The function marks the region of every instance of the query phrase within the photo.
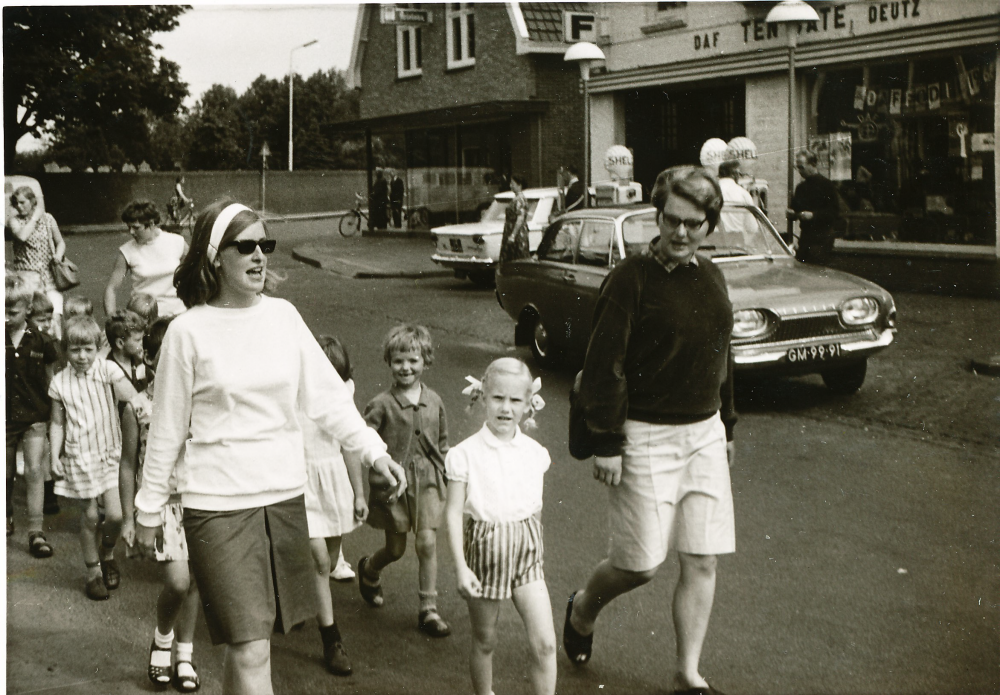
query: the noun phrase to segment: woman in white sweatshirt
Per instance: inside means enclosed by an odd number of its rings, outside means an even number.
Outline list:
[[[213,644],[227,644],[223,693],[271,695],[270,636],[274,629],[285,632],[317,612],[303,496],[306,477],[299,414],[304,414],[361,457],[363,462],[396,482],[398,495],[406,485],[404,471],[386,455],[386,446],[362,419],[347,388],[324,354],[296,309],[284,300],[263,296],[268,256],[275,247],[258,215],[244,206],[222,200],[205,209],[196,223],[189,252],[174,276],[177,293],[189,310],[172,321],[162,344],[142,485],[136,499],[138,543],[148,557],[162,532],[160,514],[168,498],[170,476],[176,471],[193,574],[198,584]]]

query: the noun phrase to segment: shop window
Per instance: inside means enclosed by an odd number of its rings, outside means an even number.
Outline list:
[[[422,29],[418,26],[397,26],[397,77],[402,78],[420,76],[422,72]]]
[[[471,66],[475,64],[475,17],[472,3],[448,3],[446,14],[446,31],[447,67],[451,69]]]

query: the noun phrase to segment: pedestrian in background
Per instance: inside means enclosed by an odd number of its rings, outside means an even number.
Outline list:
[[[398,229],[402,229],[402,215],[405,192],[404,184],[403,180],[394,169],[389,169],[390,182],[389,191],[389,200],[391,211],[393,226]]]
[[[383,356],[392,373],[393,387],[373,398],[365,408],[364,417],[386,442],[390,456],[401,463],[406,470],[407,492],[403,497],[390,494],[382,480],[370,477],[369,525],[385,531],[385,545],[369,557],[362,557],[358,564],[359,589],[366,602],[376,608],[385,603],[379,575],[385,567],[401,559],[406,549],[408,533],[412,530],[416,535],[415,546],[419,564],[418,585],[419,608],[417,625],[420,630],[433,637],[446,637],[452,631],[438,612],[436,583],[438,567],[436,537],[443,513],[447,490],[444,457],[448,450],[446,413],[440,397],[422,381],[423,371],[433,363],[433,347],[429,331],[424,326],[403,324],[390,329],[384,342]]]
[[[569,596],[562,640],[568,657],[577,665],[590,660],[596,619],[612,600],[651,581],[675,540],[681,571],[672,600],[677,654],[673,684],[674,695],[711,695],[712,691],[698,670],[714,597],[717,555],[735,552],[735,525],[729,469],[733,459],[732,430],[735,420],[732,393],[732,361],[728,356],[734,318],[724,276],[711,259],[695,252],[718,223],[723,197],[715,176],[700,166],[662,171],[651,194],[660,232],[645,253],[633,255],[616,265],[601,287],[582,375],[579,399],[595,449],[594,477],[609,487],[609,554],[593,571],[584,589]]]
[[[372,229],[379,230],[387,229],[388,223],[389,185],[385,178],[384,171],[382,168],[375,168],[375,178],[372,188],[372,196],[370,204],[370,222]]]
[[[583,184],[579,177],[579,171],[575,165],[570,164],[564,167],[566,179],[565,206],[565,210],[568,211],[582,207],[583,203],[584,189]]]
[[[535,411],[545,404],[537,394],[540,382],[534,383],[527,365],[515,358],[501,358],[490,363],[480,383],[473,383],[471,395],[485,404],[486,421],[479,431],[450,450],[445,460],[448,479],[447,522],[449,544],[457,568],[458,590],[467,603],[472,626],[470,668],[475,695],[492,694],[492,667],[501,602],[511,598],[525,628],[530,655],[529,676],[535,695],[553,695],[557,677],[555,636],[550,600],[543,573],[543,531],[541,522],[543,477],[552,462],[546,449],[522,432],[519,425],[526,414],[532,423]]]
[[[513,174],[510,178],[510,189],[514,194],[513,200],[507,204],[505,211],[505,220],[498,262],[502,264],[507,261],[525,258],[530,255],[527,221],[528,213],[528,203],[523,193],[525,178],[519,174]]]
[[[195,224],[191,249],[176,273],[177,294],[188,309],[171,323],[161,347],[142,484],[136,497],[137,541],[145,557],[153,558],[163,536],[162,513],[170,498],[169,479],[177,470],[189,553],[213,644],[226,644],[223,693],[246,695],[271,695],[270,637],[273,630],[287,633],[293,626],[316,615],[316,595],[303,494],[306,476],[300,419],[303,414],[385,476],[400,493],[406,484],[402,469],[385,455],[385,445],[359,415],[350,393],[294,307],[284,300],[264,296],[268,256],[276,248],[259,216],[246,206],[222,199],[205,209]]]
[[[802,262],[822,264],[828,260],[833,250],[836,224],[840,218],[840,197],[836,187],[831,181],[819,173],[817,154],[809,149],[795,154],[795,167],[804,180],[796,187],[788,213],[789,220],[799,220],[800,228],[796,256]]]
[[[37,287],[48,295],[53,305],[57,338],[62,335],[61,317],[63,313],[63,295],[56,288],[52,267],[53,260],[62,260],[65,254],[66,245],[54,217],[43,210],[34,191],[27,185],[16,189],[11,198],[14,215],[8,214],[5,223],[12,233],[12,257],[11,268],[22,273],[26,280],[37,282]]]

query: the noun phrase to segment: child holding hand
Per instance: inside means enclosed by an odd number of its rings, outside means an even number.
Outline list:
[[[405,468],[407,479],[406,493],[401,499],[392,496],[386,484],[376,473],[370,474],[369,526],[385,530],[385,545],[369,557],[362,557],[358,564],[359,589],[364,599],[375,608],[383,605],[384,599],[379,574],[385,567],[401,558],[405,552],[408,532],[412,529],[416,535],[416,548],[419,564],[419,600],[418,628],[432,637],[447,637],[451,629],[437,611],[437,569],[436,534],[442,517],[446,492],[444,457],[448,449],[446,414],[440,397],[422,382],[423,370],[433,362],[433,348],[429,332],[424,326],[403,324],[390,329],[384,345],[384,358],[392,373],[393,387],[373,398],[364,411],[364,418],[378,433],[387,445],[389,455]]]
[[[533,381],[527,365],[515,358],[501,358],[489,364],[481,384],[470,378],[474,385],[465,391],[485,402],[486,422],[479,431],[450,450],[445,460],[449,483],[446,513],[449,545],[457,566],[458,590],[468,604],[472,628],[470,670],[476,695],[492,694],[492,660],[501,601],[511,598],[525,626],[531,657],[529,663],[530,677],[535,695],[553,695],[556,682],[556,646],[550,599],[543,574],[543,542],[541,521],[543,477],[551,462],[547,450],[520,430],[519,423],[527,412],[526,426],[545,404],[537,394],[541,381]]]

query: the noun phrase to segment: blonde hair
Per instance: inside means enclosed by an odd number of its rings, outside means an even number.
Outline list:
[[[17,272],[8,272],[5,279],[5,303],[9,305],[24,302],[29,304],[29,310],[35,291],[34,283],[28,281],[25,276]]]
[[[63,342],[65,347],[94,344],[96,347],[100,345],[102,334],[101,329],[93,318],[89,316],[75,316],[67,320],[64,331]]]
[[[488,390],[488,386],[492,378],[494,378],[500,375],[523,376],[526,380],[526,391],[530,392],[532,383],[532,375],[529,368],[526,363],[517,358],[511,357],[503,357],[495,360],[489,364],[484,373],[482,379],[482,386],[484,393]]]
[[[151,326],[158,318],[158,305],[154,296],[147,293],[133,293],[126,307],[127,310],[136,314],[142,318],[147,326]]]
[[[75,317],[92,317],[94,312],[93,302],[90,299],[82,295],[68,295],[64,301],[63,316],[65,321]]]

